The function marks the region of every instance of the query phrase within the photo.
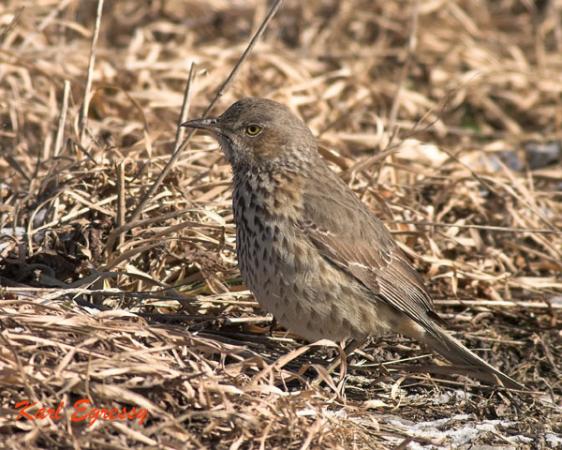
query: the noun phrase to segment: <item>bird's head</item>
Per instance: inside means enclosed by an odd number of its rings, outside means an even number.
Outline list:
[[[226,157],[234,169],[245,167],[250,168],[271,167],[304,163],[311,160],[316,153],[316,142],[309,128],[284,105],[268,99],[248,97],[233,103],[220,117],[189,120],[181,126],[207,130],[216,136]]]

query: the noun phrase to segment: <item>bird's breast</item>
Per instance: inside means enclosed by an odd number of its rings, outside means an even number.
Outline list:
[[[373,303],[368,301],[363,287],[325,260],[296,224],[302,205],[292,191],[275,190],[271,186],[255,189],[253,182],[235,185],[233,202],[236,230],[238,262],[244,281],[263,308],[272,313],[281,324],[311,341],[321,338],[340,339],[351,336],[362,336],[371,333],[377,313]],[[281,200],[275,201],[275,196],[280,196]]]

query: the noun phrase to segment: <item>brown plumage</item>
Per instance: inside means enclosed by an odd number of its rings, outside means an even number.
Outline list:
[[[455,364],[465,367],[469,373],[487,382],[500,382],[509,387],[522,388],[520,384],[485,362],[442,329],[422,279],[384,225],[332,171],[318,153],[315,139],[307,126],[283,105],[267,99],[245,98],[235,103],[218,118],[189,121],[184,126],[209,130],[215,135],[233,169],[234,179],[233,206],[236,224],[238,261],[243,278],[261,305],[272,313],[280,323],[308,340],[328,338],[336,341],[351,338],[358,340],[388,332],[397,332],[421,341]]]

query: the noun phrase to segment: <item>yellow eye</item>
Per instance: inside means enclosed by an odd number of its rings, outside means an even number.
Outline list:
[[[249,136],[255,136],[259,134],[262,130],[262,127],[255,125],[251,124],[253,125],[248,125],[245,129],[245,133]]]

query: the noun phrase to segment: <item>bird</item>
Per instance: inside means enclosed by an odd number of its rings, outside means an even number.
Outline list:
[[[369,338],[389,333],[397,333],[419,341],[468,373],[486,383],[522,390],[523,385],[494,367],[466,347],[444,329],[444,322],[435,311],[434,304],[421,276],[384,224],[357,196],[329,166],[318,151],[317,141],[308,126],[285,105],[266,98],[246,97],[235,102],[219,116],[190,120],[181,124],[185,127],[204,130],[216,139],[233,171],[233,191],[232,200],[236,234],[237,259],[242,278],[263,309],[271,312],[277,322],[308,341],[327,339],[337,342],[349,341],[353,349]]]

